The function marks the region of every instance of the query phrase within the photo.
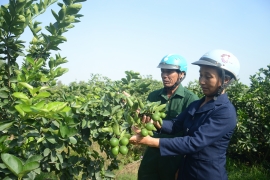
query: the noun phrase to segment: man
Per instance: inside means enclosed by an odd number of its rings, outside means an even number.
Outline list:
[[[184,79],[186,75],[187,69],[187,63],[184,57],[177,54],[169,54],[162,58],[161,62],[159,63],[158,68],[161,68],[161,77],[163,82],[164,88],[151,92],[148,97],[148,101],[154,102],[161,101],[162,104],[167,104],[166,109],[166,113],[167,115],[165,119],[173,119],[179,114],[193,101],[199,99],[196,95],[182,86],[181,83]],[[180,161],[183,156],[166,156],[164,157],[160,156],[159,148],[147,147],[140,165],[138,172],[138,180],[174,180],[176,172],[180,165]],[[167,138],[170,137],[182,136],[183,132],[179,132],[177,135],[173,136],[162,134],[155,133],[154,137],[160,138],[165,137]]]

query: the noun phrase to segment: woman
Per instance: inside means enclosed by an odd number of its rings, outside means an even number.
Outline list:
[[[225,88],[236,79],[240,68],[239,61],[234,55],[227,51],[218,49],[210,51],[204,55],[197,61],[191,64],[200,66],[200,73],[199,82],[205,96],[202,99],[195,101],[188,106],[187,109],[180,114],[175,119],[168,121],[164,119],[162,127],[157,123],[154,124],[160,131],[161,133],[174,134],[180,131],[184,131],[184,137],[166,138],[153,138],[149,136],[145,137],[140,136],[137,129],[133,129],[138,133],[130,138],[131,143],[143,144],[160,149],[161,156],[184,154],[185,158],[181,169],[179,170],[178,179],[192,179],[223,180],[228,179],[225,167],[226,163],[226,151],[228,147],[231,136],[236,125],[236,110],[229,100],[225,92]],[[145,116],[143,121],[148,120]]]

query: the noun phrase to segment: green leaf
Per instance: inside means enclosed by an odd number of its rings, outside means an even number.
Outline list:
[[[41,98],[45,98],[50,96],[51,94],[49,92],[43,91],[45,92],[39,92],[39,94],[35,96],[35,99]]]
[[[50,79],[45,76],[42,76],[40,79],[41,82],[48,82]]]
[[[57,22],[58,20],[59,22],[59,17],[56,13],[56,12],[51,9],[51,11],[53,15]]]
[[[57,143],[54,137],[52,136],[48,136],[50,137],[46,137],[46,140],[53,144],[56,144]]]
[[[38,168],[39,166],[39,162],[27,162],[29,163],[25,163],[23,166],[23,167],[22,171],[21,171],[19,176],[22,177],[26,174],[33,170]]]
[[[86,0],[73,0],[73,3],[84,2],[88,0]]]
[[[63,0],[63,1],[66,5],[70,5],[72,2],[72,0]]]
[[[66,138],[66,136],[69,130],[67,126],[60,126],[60,133],[62,137],[62,138]]]
[[[63,142],[59,142],[56,146],[55,149],[59,152],[63,151],[65,148],[64,143]]]
[[[17,77],[11,77],[10,80],[10,82],[14,82],[14,83],[18,82],[17,79]]]
[[[41,101],[36,104],[33,105],[35,106],[31,106],[39,109],[43,107],[44,107],[45,103],[45,100],[43,100]]]
[[[80,10],[82,7],[82,5],[78,3],[74,4],[70,4],[72,5],[68,6],[66,10],[66,14],[71,15],[77,14]]]
[[[109,116],[111,114],[108,110],[104,110],[102,114],[104,116]]]
[[[77,142],[77,140],[73,137],[69,137],[69,142],[73,144],[76,144]]]
[[[32,90],[33,90],[33,86],[32,86],[25,82],[19,82],[19,84],[23,86],[29,90],[29,91]]]
[[[8,98],[8,93],[4,92],[5,91],[0,91],[0,98]]]
[[[61,9],[58,13],[59,19],[60,21],[63,20],[66,15],[66,6],[62,4]]]
[[[61,164],[62,163],[64,162],[63,157],[61,154],[57,153],[56,154],[56,155],[58,158]]]
[[[55,112],[60,111],[66,107],[67,103],[61,102],[52,102],[48,103],[46,106],[45,104],[45,108],[49,111],[54,111]]]
[[[11,122],[7,123],[0,123],[0,131],[2,131],[9,128],[9,127],[13,125],[14,122]]]
[[[19,99],[22,99],[29,100],[29,99],[24,93],[20,92],[16,92],[12,94],[13,96]]]
[[[112,108],[110,116],[111,115],[112,116],[117,110],[121,108],[121,107],[122,106],[119,105],[115,106]]]
[[[20,115],[24,117],[25,115],[25,113],[20,106],[21,105],[16,105],[15,108],[20,114]]]
[[[4,142],[8,137],[8,135],[2,135],[0,138],[0,143]],[[0,129],[0,131],[1,131],[1,130]]]
[[[31,106],[29,105],[23,104],[19,104],[21,105],[17,105],[21,107],[19,108],[25,112],[30,113],[28,112],[32,112]]]
[[[26,4],[26,1],[24,0],[17,0],[16,5],[16,11],[19,12],[21,11]]]
[[[70,107],[65,107],[59,112],[68,112],[72,109]]]
[[[105,177],[115,178],[115,174],[111,171],[107,170],[105,173]]]
[[[0,163],[0,169],[6,169],[7,168],[5,164],[4,163]]]
[[[48,148],[46,148],[43,153],[43,154],[45,157],[48,156],[51,152],[52,151]]]
[[[40,155],[31,155],[33,156],[29,157],[25,163],[33,162],[36,161],[36,162],[40,161],[43,157]]]
[[[50,88],[48,86],[44,86],[40,88],[40,91],[43,90]]]
[[[23,163],[20,159],[13,155],[6,153],[2,153],[1,156],[1,158],[4,163],[7,167],[14,175],[18,176],[21,171],[22,171],[23,167]]]
[[[78,133],[76,128],[71,128],[67,126],[63,125],[60,125],[60,133],[63,138],[70,137],[71,137],[77,134]]]

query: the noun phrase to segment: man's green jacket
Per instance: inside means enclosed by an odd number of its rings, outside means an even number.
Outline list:
[[[140,165],[138,173],[138,180],[174,180],[175,174],[179,167],[181,162],[182,155],[176,156],[160,156],[159,148],[147,147]],[[174,118],[184,110],[185,110],[188,105],[195,100],[199,98],[193,93],[185,88],[180,84],[174,94],[169,98],[168,98],[166,89],[164,88],[154,91],[150,93],[147,100],[153,102],[161,101],[162,104],[167,104],[166,108],[166,112],[167,116],[166,116],[165,120],[169,120]],[[180,132],[174,136],[168,135],[155,133],[154,136],[158,138],[167,137],[165,138],[171,137],[182,136],[182,132]]]

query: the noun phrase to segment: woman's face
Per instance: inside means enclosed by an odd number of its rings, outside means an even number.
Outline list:
[[[180,79],[180,76],[183,76],[175,70],[173,69],[161,69],[161,76],[163,83],[164,87],[169,87],[173,86],[177,81],[179,77]]]
[[[221,85],[221,79],[218,74],[217,69],[213,68],[215,67],[207,66],[200,66],[200,72],[199,70],[200,75],[199,79],[199,83],[205,96],[209,97],[213,97],[217,92],[219,88]]]

